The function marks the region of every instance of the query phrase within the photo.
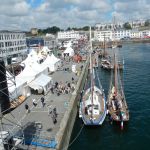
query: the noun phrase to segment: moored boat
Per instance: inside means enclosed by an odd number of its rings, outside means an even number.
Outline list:
[[[107,112],[106,106],[106,102],[104,92],[100,83],[100,80],[98,79],[99,83],[99,87],[98,88],[95,84],[95,74],[96,68],[94,71],[92,56],[92,45],[90,41],[91,46],[90,59],[90,88],[89,86],[86,90],[85,88],[85,93],[84,93],[80,103],[79,116],[83,121],[85,125],[93,126],[98,125],[102,125],[103,122],[106,116],[106,110]],[[90,34],[91,36],[91,31]],[[98,78],[98,74],[97,77]]]
[[[116,59],[116,55],[114,55],[114,62],[113,79],[111,80],[110,87],[108,97],[107,105],[108,109],[108,112],[110,116],[113,121],[120,122],[121,128],[122,130],[123,128],[124,121],[125,122],[129,121],[129,112],[125,97],[121,81],[118,67]]]

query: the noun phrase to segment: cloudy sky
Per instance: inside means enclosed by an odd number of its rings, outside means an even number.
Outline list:
[[[6,29],[11,30],[29,30],[33,27],[42,28],[46,28],[55,25],[61,28],[74,27],[78,27],[86,25],[93,25],[100,22],[112,22],[112,16],[116,16],[116,21],[125,21],[134,19],[145,19],[150,18],[150,0],[0,0],[0,30]]]

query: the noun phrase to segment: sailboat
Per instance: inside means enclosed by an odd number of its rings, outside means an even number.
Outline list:
[[[129,121],[129,112],[125,97],[121,81],[119,72],[118,65],[116,59],[116,55],[114,52],[114,66],[113,75],[113,79],[111,80],[110,87],[109,91],[107,104],[108,112],[112,120],[113,121],[120,122],[121,128],[122,129],[123,129],[124,123],[125,122]]]
[[[113,69],[113,66],[111,62],[111,57],[106,55],[106,47],[105,34],[104,35],[104,49],[103,56],[101,60],[101,67],[108,70]]]
[[[90,54],[90,87],[87,89],[86,89],[84,94],[83,95],[81,102],[80,101],[79,117],[82,118],[83,121],[85,125],[89,126],[102,125],[103,122],[106,116],[106,110],[107,112],[106,106],[106,102],[104,92],[101,85],[99,79],[99,89],[95,84],[95,76],[94,72],[95,72],[93,65],[92,54],[92,45],[91,40],[90,41],[90,45],[91,49]],[[90,30],[90,39],[91,39],[91,28]],[[98,75],[97,76],[98,78]]]

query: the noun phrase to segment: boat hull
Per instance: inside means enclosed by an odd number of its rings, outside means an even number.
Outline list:
[[[97,92],[98,96],[99,95],[97,103],[95,102],[92,107],[91,105],[87,99],[84,98],[90,97],[90,89],[87,89],[87,90],[84,95],[80,104],[79,117],[82,118],[83,121],[85,125],[90,126],[97,126],[102,125],[103,121],[104,122],[106,115],[106,101],[103,91],[98,88],[95,85],[94,88],[94,92]],[[99,104],[99,109],[95,110],[95,113],[94,111],[94,107],[97,107]],[[91,112],[90,114],[90,112],[89,108],[90,109],[93,108],[93,113]]]

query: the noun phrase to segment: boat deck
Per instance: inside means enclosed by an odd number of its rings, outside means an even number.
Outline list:
[[[99,114],[93,114],[93,118],[97,119],[96,120],[102,115],[103,115],[105,109],[104,106],[105,106],[104,101],[104,97],[98,92],[96,92],[97,96],[98,96],[98,100],[100,103],[100,107],[101,109]],[[90,92],[88,92],[88,93],[84,95],[83,100],[83,105],[86,99],[87,100],[89,98],[90,94]],[[86,119],[90,119],[91,117],[91,115],[89,115],[84,111],[86,110],[83,110],[85,113],[84,112]]]
[[[118,94],[115,98],[114,100],[113,98],[113,92],[109,94],[108,105],[109,112],[111,116],[112,116],[114,120],[119,121],[120,121],[120,119],[118,120],[116,119],[118,115],[119,117],[120,113],[121,112],[122,112],[126,114],[126,119],[123,119],[123,121],[128,121],[129,119],[129,114],[125,98],[123,95],[122,97],[120,93],[118,93]],[[115,103],[119,104],[120,105],[116,107],[116,104]],[[113,104],[114,102],[115,106],[113,106],[112,102]],[[120,108],[117,109],[117,107],[118,107]]]

